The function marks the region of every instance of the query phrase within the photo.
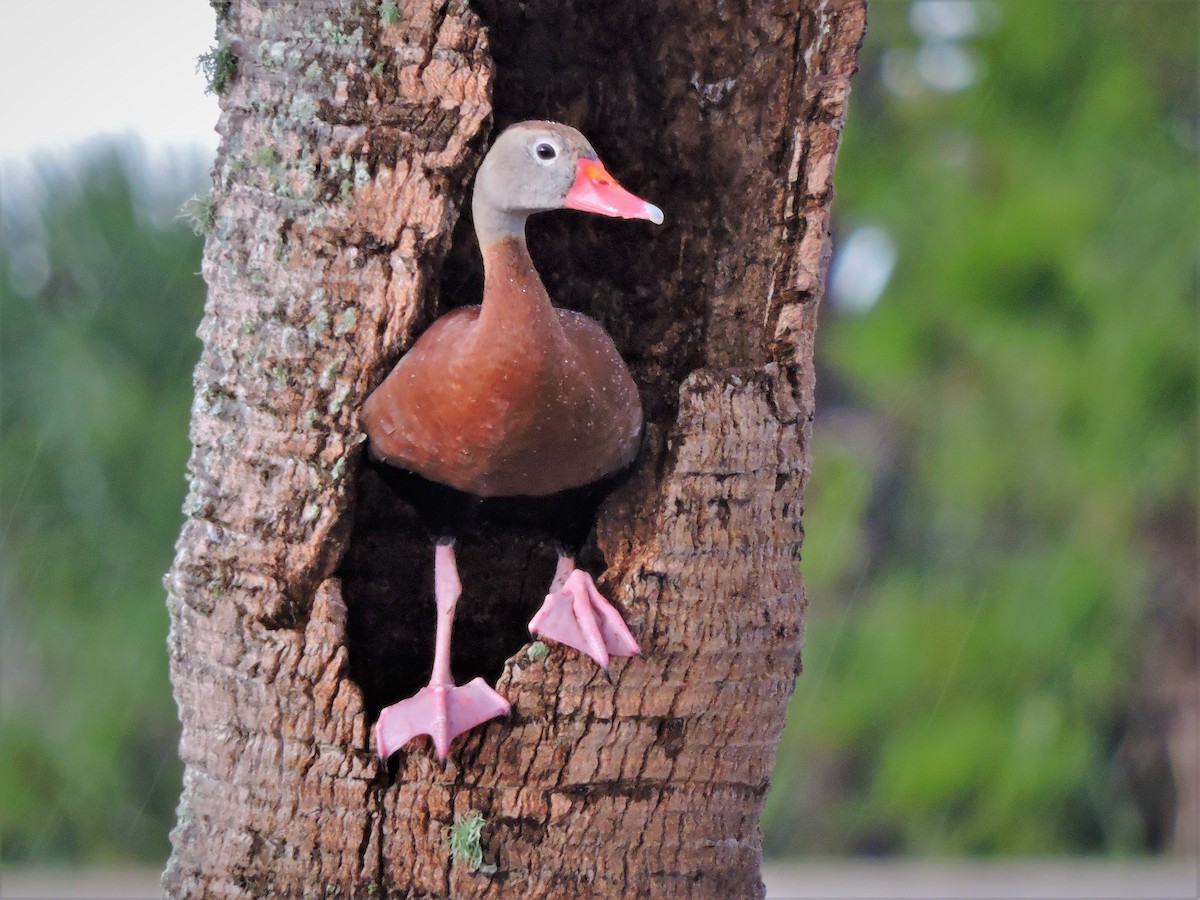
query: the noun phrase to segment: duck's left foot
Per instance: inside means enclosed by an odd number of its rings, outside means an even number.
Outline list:
[[[639,656],[640,649],[618,611],[599,593],[591,576],[581,569],[573,569],[558,589],[548,594],[543,605],[528,625],[532,634],[568,645],[590,656],[599,666],[607,671],[610,656]]]

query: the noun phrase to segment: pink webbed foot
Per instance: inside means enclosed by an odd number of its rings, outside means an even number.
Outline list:
[[[529,625],[530,633],[568,645],[588,655],[602,668],[607,670],[610,656],[634,656],[640,654],[640,648],[618,612],[598,591],[591,576],[583,570],[573,568],[556,591],[560,579],[555,578],[555,584]]]
[[[446,759],[451,741],[457,736],[486,721],[509,712],[510,703],[478,677],[463,686],[432,684],[424,688],[414,696],[383,709],[374,728],[377,753],[384,761],[399,748],[423,733],[431,737],[440,760]]]

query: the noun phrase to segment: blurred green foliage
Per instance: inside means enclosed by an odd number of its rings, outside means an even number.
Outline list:
[[[769,853],[1021,854],[1135,852],[1153,848],[1114,753],[1143,653],[1152,584],[1147,545],[1150,526],[1161,519],[1195,520],[1197,409],[1197,84],[1199,8],[1190,2],[1013,2],[974,5],[976,33],[954,40],[981,76],[959,91],[921,85],[919,53],[934,44],[910,4],[876,2],[836,171],[838,236],[868,224],[884,229],[896,243],[896,271],[876,306],[860,314],[827,310],[818,339],[819,395],[803,567],[811,599],[803,676],[798,683],[763,825]]]
[[[1134,852],[1148,845],[1114,752],[1141,653],[1150,594],[1146,523],[1195,513],[1197,173],[1196,89],[1197,7],[1189,2],[1012,2],[976,5],[988,27],[956,41],[978,65],[978,81],[959,91],[923,89],[912,64],[924,41],[913,32],[910,4],[877,0],[836,176],[838,236],[875,224],[897,242],[899,264],[878,305],[859,316],[828,307],[819,340],[820,392],[804,564],[811,600],[806,656],[763,825],[771,853],[959,853]],[[180,518],[195,327],[201,313],[200,240],[168,212],[204,186],[203,165],[179,165],[173,179],[126,152],[94,152],[78,167],[43,166],[38,191],[0,206],[0,698],[0,844],[5,862],[163,860],[178,790],[177,727],[167,681],[162,577]]]
[[[178,727],[168,685],[165,646],[167,622],[161,578],[169,565],[183,496],[191,370],[199,349],[194,335],[204,296],[198,274],[201,243],[182,222],[173,221],[174,208],[205,176],[197,161],[179,165],[172,182],[168,168],[109,146],[71,165],[46,163],[29,179],[6,178],[0,249],[0,452],[0,624],[0,685],[3,701],[0,729],[0,836],[4,861],[164,859],[179,786]]]

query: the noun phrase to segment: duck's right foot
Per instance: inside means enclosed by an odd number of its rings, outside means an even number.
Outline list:
[[[573,569],[566,576],[560,588],[548,594],[543,605],[528,625],[532,634],[566,644],[590,656],[599,666],[607,671],[611,656],[634,656],[640,654],[640,649],[620,614],[599,592],[591,576],[581,569]]]

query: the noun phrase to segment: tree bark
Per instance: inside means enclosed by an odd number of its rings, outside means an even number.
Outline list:
[[[169,588],[171,673],[183,728],[184,787],[164,884],[170,896],[761,896],[759,816],[798,663],[805,601],[798,567],[813,392],[812,344],[828,253],[827,226],[834,158],[865,18],[864,0],[784,0],[778,4],[554,0],[404,3],[394,24],[386,6],[325,0],[256,6],[235,0],[219,27],[239,66],[223,97],[213,223],[202,270],[209,287],[192,423],[191,486]],[[479,268],[467,221],[455,225],[490,130],[524,118],[555,118],[581,127],[621,182],[666,210],[663,229],[556,214],[534,221],[529,242],[553,298],[599,318],[613,335],[642,389],[649,434],[635,477],[603,509],[590,562],[639,639],[644,657],[614,664],[612,685],[575,652],[528,653],[526,622],[547,588],[554,554],[532,535],[485,533],[463,540],[454,665],[459,680],[485,673],[513,703],[513,714],[457,741],[445,766],[420,744],[399,752],[390,773],[373,757],[368,728],[379,708],[414,690],[428,674],[434,622],[428,540],[363,461],[356,410],[424,323],[450,304],[478,301]],[[449,830],[473,812],[483,815],[482,866],[451,860]]]

